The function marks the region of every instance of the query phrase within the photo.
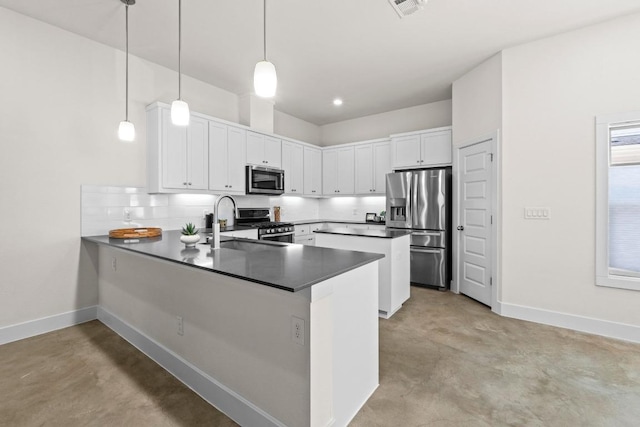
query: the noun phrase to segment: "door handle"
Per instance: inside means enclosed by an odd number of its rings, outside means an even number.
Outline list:
[[[458,225],[457,230],[462,231],[464,230],[464,226],[459,226]]]

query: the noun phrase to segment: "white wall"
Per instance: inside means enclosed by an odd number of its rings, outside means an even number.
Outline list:
[[[452,125],[452,100],[446,100],[392,111],[320,126],[322,146],[327,146],[345,143],[369,140],[379,138],[386,138],[392,134]]]
[[[124,53],[0,7],[0,50],[3,56],[0,71],[0,137],[2,141],[2,154],[0,158],[0,236],[0,327],[18,323],[97,304],[97,289],[94,276],[80,268],[80,197],[82,184],[99,184],[144,186],[146,180],[145,161],[145,105],[157,100],[171,102],[177,95],[177,76],[175,72],[136,58],[130,58],[130,120],[136,124],[137,138],[136,143],[122,143],[116,138],[118,123],[124,119]],[[183,81],[183,96],[194,110],[232,121],[238,121],[238,99],[236,95],[186,77]]]
[[[316,125],[277,110],[274,110],[274,133],[280,135],[287,136],[294,139],[316,145],[320,145],[320,127]]]
[[[363,221],[365,220],[366,213],[373,213],[380,214],[380,212],[386,209],[386,198],[383,196],[366,196],[362,197],[333,197],[319,200],[319,219],[330,220]]]
[[[640,105],[640,56],[637,49],[640,36],[640,13],[626,17],[512,48],[503,52],[503,178],[502,185],[503,207],[503,302],[640,326],[640,292],[599,287],[595,285],[595,115],[638,110]],[[524,206],[546,206],[551,208],[551,219],[547,221],[523,220]]]
[[[502,127],[502,53],[498,53],[469,72],[453,83],[452,93],[453,97],[452,113],[453,135],[453,142],[454,146],[468,141],[474,138],[479,138],[491,134]]]

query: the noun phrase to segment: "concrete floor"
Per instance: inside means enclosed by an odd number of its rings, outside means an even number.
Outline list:
[[[391,320],[380,320],[380,386],[353,421],[353,426],[640,426],[640,346],[609,339],[501,317],[493,314],[485,307],[463,296],[412,287],[412,298]],[[13,343],[0,346],[0,426],[231,426],[235,424],[98,321],[88,323]]]

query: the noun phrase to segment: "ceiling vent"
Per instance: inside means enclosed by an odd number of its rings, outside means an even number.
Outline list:
[[[423,8],[427,1],[428,0],[389,0],[389,2],[401,18],[410,15]]]

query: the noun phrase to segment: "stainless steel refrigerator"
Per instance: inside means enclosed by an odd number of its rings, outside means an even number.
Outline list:
[[[451,281],[451,168],[436,168],[423,170],[392,173],[386,175],[386,226],[390,228],[411,229],[411,266],[410,279],[412,284],[437,288],[443,290],[448,289]]]

